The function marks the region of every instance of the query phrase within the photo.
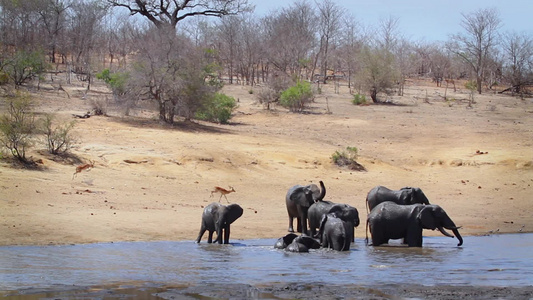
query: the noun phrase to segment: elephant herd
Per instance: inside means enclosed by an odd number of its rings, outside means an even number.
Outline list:
[[[359,226],[360,221],[357,209],[347,204],[342,204],[324,200],[326,193],[324,183],[320,181],[320,188],[316,184],[304,185],[295,185],[288,190],[286,197],[286,205],[289,219],[288,234],[276,241],[275,248],[293,252],[307,252],[311,249],[325,248],[340,251],[348,251],[354,239],[354,228]],[[410,247],[422,247],[422,229],[429,229],[433,230],[438,229],[443,234],[450,237],[456,237],[459,241],[458,246],[462,245],[463,241],[456,225],[440,206],[431,204],[420,188],[405,187],[399,190],[391,190],[382,186],[378,186],[369,191],[366,200],[368,214],[366,226],[370,231],[372,238],[372,245],[377,246],[388,243],[390,239],[403,239],[403,243]],[[242,215],[243,209],[237,204],[232,204],[225,206],[219,203],[212,203],[205,208],[202,215],[201,229],[196,242],[199,243],[205,231],[209,231],[208,243],[212,242],[213,232],[218,233],[215,242],[229,244],[230,225]],[[302,235],[294,234],[293,219],[297,220],[296,231]],[[453,234],[448,233],[445,229],[451,230]]]

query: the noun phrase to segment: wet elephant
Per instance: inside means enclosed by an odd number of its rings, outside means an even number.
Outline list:
[[[289,220],[289,225],[288,232],[294,232],[293,225],[293,219],[297,217],[297,231],[304,234],[308,234],[307,226],[308,210],[311,205],[317,201],[321,201],[325,197],[326,191],[324,184],[321,180],[320,183],[320,189],[314,184],[305,186],[299,185],[295,185],[288,190],[286,197],[286,204]]]
[[[320,227],[321,220],[324,215],[335,212],[337,217],[350,224],[352,228],[349,233],[351,237],[352,243],[354,240],[354,232],[353,228],[359,226],[360,222],[358,211],[356,208],[346,204],[335,203],[328,201],[317,201],[309,208],[308,213],[308,217],[311,236],[313,236],[316,234],[316,230]]]
[[[350,245],[352,240],[353,230],[353,226],[347,222],[344,221],[337,216],[335,212],[329,213],[323,216],[318,233],[315,237],[319,238],[321,243],[322,247],[339,251],[346,251],[350,250]]]
[[[428,229],[432,230],[439,229],[442,234],[451,237],[455,237],[444,230],[444,228],[452,230],[455,236],[459,241],[458,246],[462,246],[463,240],[458,230],[459,229],[443,209],[437,205],[424,205],[420,204],[406,205],[399,205],[393,202],[383,202],[375,207],[370,213],[367,221],[369,226],[372,239],[372,246],[378,246],[387,243],[391,239],[404,239],[404,243],[411,247],[422,247],[423,238],[422,233],[423,229]]]
[[[370,190],[367,196],[366,200],[368,208],[370,211],[379,204],[383,202],[390,201],[400,205],[421,204],[430,204],[428,199],[425,195],[420,188],[406,187],[402,188],[399,190],[392,190],[386,187],[382,186],[377,186]]]
[[[230,225],[243,215],[243,209],[237,204],[231,204],[226,206],[216,202],[214,202],[205,207],[202,216],[201,226],[199,234],[196,240],[199,244],[205,231],[209,231],[208,239],[207,243],[212,243],[212,237],[214,232],[218,233],[215,242],[227,244],[229,243],[230,231]]]

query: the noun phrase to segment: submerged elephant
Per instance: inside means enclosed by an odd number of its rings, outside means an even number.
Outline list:
[[[315,237],[319,237],[322,247],[331,249],[339,251],[346,251],[350,250],[350,245],[352,241],[353,231],[353,226],[339,218],[335,212],[329,213],[323,216],[318,233]]]
[[[305,252],[309,252],[309,249],[319,249],[320,247],[320,242],[313,238],[308,236],[303,235],[295,238],[285,249],[285,251],[292,252],[296,252],[300,253]]]
[[[289,225],[288,232],[294,232],[293,225],[293,219],[297,217],[297,231],[306,234],[308,234],[307,226],[308,210],[311,205],[317,201],[321,201],[325,197],[326,191],[324,184],[321,180],[319,183],[321,187],[321,190],[314,184],[305,186],[299,185],[295,185],[288,190],[286,197],[286,205],[289,218]]]
[[[366,200],[367,204],[369,210],[372,211],[374,207],[383,202],[390,201],[400,205],[421,204],[430,204],[428,199],[425,195],[420,188],[406,187],[402,188],[399,190],[392,190],[387,188],[383,186],[377,186],[372,189],[368,192]]]
[[[202,215],[202,219],[200,231],[196,241],[199,244],[205,231],[209,231],[208,239],[207,243],[212,243],[212,237],[214,232],[216,231],[217,235],[215,242],[227,244],[229,243],[230,231],[230,225],[243,215],[243,209],[237,204],[231,204],[226,206],[216,202],[214,202],[205,207]]]
[[[299,236],[293,233],[289,233],[283,237],[279,238],[276,242],[274,246],[274,248],[279,249],[284,249],[290,244],[291,244],[294,239],[298,237]]]
[[[351,232],[349,233],[353,243],[354,239],[354,232],[353,228],[359,226],[360,222],[359,215],[357,209],[347,204],[338,204],[328,201],[317,201],[309,208],[308,213],[309,224],[311,235],[312,236],[316,235],[316,231],[320,226],[321,222],[324,215],[335,212],[337,217],[348,223],[351,227]]]
[[[451,237],[455,237],[445,231],[444,228],[452,230],[455,236],[459,241],[458,246],[462,246],[463,240],[458,230],[459,229],[442,208],[437,205],[424,205],[420,204],[406,205],[401,205],[391,202],[385,202],[376,206],[370,213],[367,221],[370,228],[372,239],[372,246],[378,246],[387,243],[391,239],[404,239],[404,243],[411,247],[422,247],[423,238],[422,233],[423,229],[440,230],[442,234]]]

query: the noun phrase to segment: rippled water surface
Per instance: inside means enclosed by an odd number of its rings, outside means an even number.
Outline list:
[[[203,241],[199,245],[191,241],[171,242],[128,242],[62,246],[12,246],[0,247],[0,291],[52,288],[56,286],[90,286],[130,282],[171,285],[207,283],[224,283],[263,284],[285,282],[318,282],[338,284],[348,283],[361,285],[414,283],[424,285],[445,285],[502,286],[519,287],[533,285],[533,234],[509,234],[478,237],[465,237],[463,247],[456,247],[457,240],[444,237],[424,237],[424,248],[390,247],[366,247],[363,240],[357,239],[350,252],[318,250],[300,254],[273,249],[274,240],[232,240],[232,245],[207,244]]]

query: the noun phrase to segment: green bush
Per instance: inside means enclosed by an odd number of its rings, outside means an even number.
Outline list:
[[[8,99],[7,107],[7,111],[4,115],[0,116],[0,143],[3,147],[7,148],[12,155],[21,162],[29,165],[32,162],[26,158],[26,150],[33,145],[33,135],[35,132],[35,119],[34,115],[31,111],[31,106],[32,104],[30,96],[27,94],[18,93],[13,99]]]
[[[56,155],[67,153],[71,149],[73,145],[74,139],[71,131],[75,124],[75,120],[68,123],[53,125],[55,117],[51,114],[46,114],[43,123],[43,127],[42,129],[45,135],[45,143],[49,152],[50,153]]]
[[[358,157],[358,149],[355,147],[346,147],[346,149],[341,151],[338,150],[333,153],[331,157],[333,163],[341,167],[348,167],[349,169],[361,171],[367,170],[356,161]]]
[[[196,118],[202,120],[213,122],[218,122],[224,124],[228,123],[232,113],[237,106],[236,102],[234,98],[221,93],[215,93],[205,104],[203,108],[196,112]]]
[[[293,112],[299,112],[303,111],[306,105],[312,101],[314,97],[310,82],[304,82],[300,81],[295,85],[290,87],[281,93],[280,100],[280,105],[288,109]]]
[[[123,95],[126,90],[126,84],[129,78],[129,73],[123,73],[119,72],[111,73],[109,69],[105,69],[101,72],[96,74],[96,78],[102,80],[107,84],[108,84],[115,95]]]
[[[45,56],[42,52],[38,51],[18,51],[12,57],[8,59],[6,64],[4,67],[4,71],[17,87],[26,82],[43,73],[48,67]]]
[[[365,95],[357,94],[355,94],[353,100],[352,98],[352,102],[354,105],[358,105],[365,104],[367,103]]]

